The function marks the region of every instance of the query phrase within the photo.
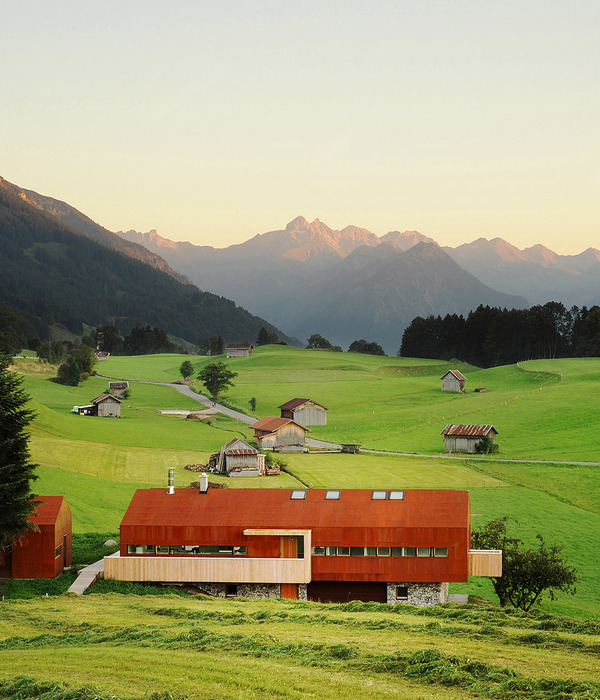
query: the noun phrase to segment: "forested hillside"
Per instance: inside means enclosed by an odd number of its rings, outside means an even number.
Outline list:
[[[106,323],[116,325],[124,335],[135,326],[141,327],[147,324],[158,326],[171,334],[196,344],[211,336],[220,335],[228,341],[253,341],[263,326],[285,340],[284,335],[264,320],[252,315],[228,299],[201,291],[191,284],[183,284],[167,274],[144,263],[125,256],[76,232],[53,217],[34,207],[17,195],[10,184],[0,179],[0,303],[6,304],[25,316],[33,332],[47,338],[48,327],[59,323],[75,334],[82,334],[82,322],[94,327]]]

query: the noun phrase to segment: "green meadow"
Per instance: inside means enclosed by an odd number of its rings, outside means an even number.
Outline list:
[[[257,399],[257,416],[278,415],[278,405],[293,397],[309,397],[329,407],[328,426],[313,427],[310,435],[328,440],[360,442],[365,448],[408,453],[350,455],[319,453],[285,455],[286,469],[280,476],[261,479],[210,478],[235,488],[310,486],[352,488],[457,488],[470,490],[475,524],[506,514],[519,521],[513,527],[523,540],[533,545],[537,532],[564,547],[565,556],[580,571],[577,597],[559,596],[556,602],[545,601],[544,608],[570,614],[600,616],[600,546],[594,534],[600,532],[600,467],[593,464],[570,465],[557,461],[600,462],[600,418],[594,410],[600,359],[533,361],[485,370],[453,362],[302,350],[277,345],[257,348],[251,358],[192,358],[197,369],[216,359],[224,360],[239,374],[225,398],[229,404],[250,414],[249,399]],[[38,493],[65,493],[72,507],[76,532],[118,532],[118,524],[135,488],[165,485],[167,467],[175,467],[176,487],[186,486],[199,477],[183,468],[188,463],[206,463],[208,456],[237,434],[251,440],[252,431],[246,425],[220,415],[200,422],[156,413],[160,409],[196,410],[203,407],[170,387],[142,383],[179,381],[178,368],[187,356],[161,355],[138,357],[113,357],[97,365],[97,371],[109,377],[131,380],[131,397],[124,401],[120,420],[91,418],[69,413],[73,405],[85,404],[106,389],[107,379],[96,375],[75,389],[51,382],[52,369],[33,360],[17,360],[37,416],[32,428],[32,454],[39,467]],[[493,423],[499,432],[500,453],[483,459],[445,458],[440,432],[447,422]],[[459,368],[468,378],[466,394],[441,393],[440,377],[450,368]],[[471,591],[494,599],[488,581],[474,579],[467,585],[454,585],[455,592]],[[544,460],[548,463],[507,462],[502,459]],[[472,392],[475,387],[485,387],[485,393]]]

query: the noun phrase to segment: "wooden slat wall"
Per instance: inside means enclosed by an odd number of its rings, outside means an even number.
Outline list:
[[[500,577],[502,574],[502,550],[469,550],[469,576],[489,576]]]
[[[137,581],[180,582],[276,583],[308,583],[310,579],[310,559],[274,559],[199,557],[127,557],[104,557],[105,577],[118,580]]]

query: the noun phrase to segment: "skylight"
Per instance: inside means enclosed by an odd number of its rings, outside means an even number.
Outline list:
[[[291,500],[305,500],[306,496],[306,490],[292,490],[290,497]]]
[[[325,500],[339,500],[341,496],[341,490],[327,490],[325,496]]]
[[[405,491],[401,490],[390,490],[389,493],[389,500],[404,500]]]
[[[374,500],[386,500],[387,496],[387,491],[385,490],[373,490],[372,493],[371,499]]]

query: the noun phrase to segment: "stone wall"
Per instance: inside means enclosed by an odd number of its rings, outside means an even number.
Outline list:
[[[202,583],[197,585],[199,589],[206,594],[218,597],[227,597],[228,586],[236,586],[238,591],[234,594],[240,597],[255,598],[277,598],[281,596],[280,584],[260,584],[240,583],[236,584],[216,583]]]
[[[298,600],[302,601],[306,601],[308,600],[307,593],[307,588],[308,588],[307,584],[298,584]]]
[[[404,603],[417,606],[428,606],[448,602],[448,583],[425,583],[405,582],[387,583],[387,603],[394,605]],[[397,587],[407,587],[407,600],[397,600],[396,595]]]

